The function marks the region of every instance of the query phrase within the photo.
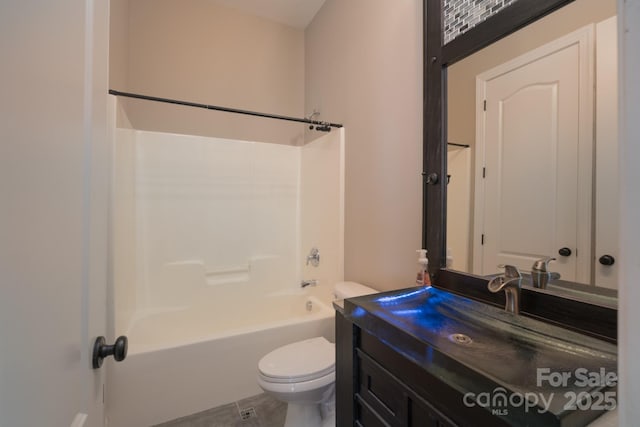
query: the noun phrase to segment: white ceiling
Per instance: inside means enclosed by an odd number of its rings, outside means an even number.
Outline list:
[[[300,29],[305,29],[312,20],[325,1],[326,0],[215,0],[217,3],[255,15],[281,23]]]

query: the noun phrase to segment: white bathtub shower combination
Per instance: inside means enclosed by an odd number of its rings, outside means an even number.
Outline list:
[[[144,342],[140,349],[132,345],[131,352],[125,361],[111,369],[108,386],[108,415],[110,425],[121,427],[148,426],[262,393],[256,382],[256,366],[263,355],[284,344],[315,336],[324,336],[333,341],[333,309],[314,297],[300,296],[267,297],[250,302],[248,309],[255,309],[257,304],[265,304],[267,319],[262,320],[253,315],[251,325],[243,316],[245,309],[230,306],[221,311],[205,313],[200,310],[157,314],[141,319],[133,324],[129,337],[131,343]],[[313,302],[313,311],[307,312],[307,301]],[[203,325],[211,326],[210,332]],[[192,341],[186,340],[191,333]],[[238,318],[238,325],[232,322]]]
[[[256,382],[256,366],[261,356],[286,343],[321,335],[333,340],[333,310],[329,301],[333,284],[343,279],[343,131],[334,131],[311,143],[300,147],[118,129],[115,144],[113,271],[114,335],[127,334],[130,344],[128,359],[116,365],[109,361],[107,400],[107,415],[110,425],[121,427],[151,425],[235,401],[261,392]],[[313,245],[321,250],[321,265],[316,268],[305,265],[304,259]],[[319,286],[301,290],[300,279],[317,279]]]

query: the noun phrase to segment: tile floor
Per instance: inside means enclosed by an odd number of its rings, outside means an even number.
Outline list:
[[[164,423],[160,424],[154,427],[283,427],[286,413],[286,404],[275,399],[263,393],[240,401],[214,408]]]

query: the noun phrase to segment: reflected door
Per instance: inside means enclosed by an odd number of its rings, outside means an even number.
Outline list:
[[[478,98],[481,106],[478,119],[477,194],[483,195],[476,202],[477,219],[474,243],[474,272],[485,275],[496,273],[500,264],[510,264],[529,271],[534,261],[550,255],[557,258],[550,269],[560,273],[563,279],[588,283],[590,278],[591,227],[592,125],[592,98],[589,84],[592,80],[591,27],[588,27],[500,66],[478,77]]]
[[[617,289],[618,254],[618,217],[619,213],[618,176],[618,117],[617,20],[615,16],[597,24],[596,29],[597,56],[596,65],[596,155],[595,246],[594,281],[596,286]]]

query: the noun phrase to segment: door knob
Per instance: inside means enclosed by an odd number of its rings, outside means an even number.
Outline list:
[[[558,254],[564,257],[566,257],[571,256],[572,252],[570,248],[566,247],[562,247],[564,248],[559,249]]]
[[[604,255],[599,258],[599,263],[602,265],[606,266],[610,266],[614,264],[615,263],[615,259],[613,256],[609,255]]]
[[[94,344],[92,364],[94,369],[101,368],[104,357],[113,356],[116,361],[120,362],[126,358],[128,347],[128,340],[126,336],[122,336],[118,337],[113,345],[107,345],[106,340],[104,336],[98,336]]]

